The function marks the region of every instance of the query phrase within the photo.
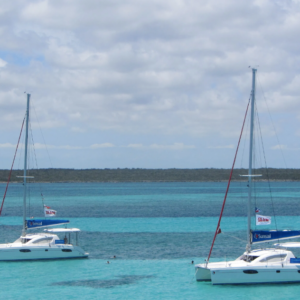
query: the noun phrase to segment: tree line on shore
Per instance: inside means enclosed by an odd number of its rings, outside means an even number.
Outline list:
[[[153,182],[157,182],[161,181],[166,182],[179,182],[212,181],[227,181],[229,177],[231,170],[227,169],[205,168],[201,169],[144,169],[140,168],[94,169],[58,169],[51,168],[47,169],[38,169],[28,170],[27,176],[34,176],[34,182],[142,182],[146,181]],[[300,181],[300,169],[278,169],[272,168],[266,169],[262,168],[254,171],[253,174],[259,174],[263,176],[255,177],[255,180],[266,180],[289,181]],[[248,171],[247,169],[234,169],[232,176],[232,180],[237,181],[246,181],[248,178],[239,175],[247,175]],[[22,170],[13,170],[11,176],[11,182],[21,182],[23,179],[16,176],[22,176],[23,172]],[[0,170],[0,181],[5,183],[8,179],[10,170]]]

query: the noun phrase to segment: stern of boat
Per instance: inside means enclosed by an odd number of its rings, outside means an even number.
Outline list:
[[[206,264],[197,264],[199,265],[195,265],[195,276],[197,281],[211,281],[211,273],[209,267],[208,269]]]
[[[82,248],[78,246],[74,246],[74,250],[76,251],[73,251],[77,254],[75,255],[80,258],[80,257],[83,258],[88,258],[89,254],[90,253],[85,252]]]

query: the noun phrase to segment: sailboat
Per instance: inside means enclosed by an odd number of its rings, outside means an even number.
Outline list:
[[[29,114],[30,94],[27,94],[26,124],[25,137],[24,173],[23,176],[23,184],[24,188],[23,197],[23,227],[21,236],[15,241],[11,243],[0,244],[0,261],[40,260],[55,259],[86,258],[88,257],[89,253],[85,252],[82,248],[78,246],[78,235],[81,229],[75,228],[55,228],[49,229],[49,226],[53,226],[63,224],[68,224],[69,220],[45,219],[27,219],[26,213],[27,179],[31,177],[27,175],[27,160],[28,138]],[[28,230],[45,227],[44,232],[38,233],[28,233]],[[59,235],[63,235],[64,239],[59,238]]]
[[[251,102],[249,159],[248,180],[248,196],[247,237],[246,251],[239,257],[235,260],[222,262],[209,262],[210,257],[216,237],[221,231],[220,224],[228,190],[230,183],[230,178],[229,180],[220,216],[208,257],[204,263],[195,265],[195,276],[197,281],[210,281],[214,285],[239,284],[285,283],[300,282],[300,259],[295,257],[291,249],[300,248],[300,242],[277,243],[271,248],[251,249],[254,244],[278,241],[284,239],[296,238],[300,236],[300,231],[294,230],[251,230],[251,197],[252,177],[257,176],[252,174],[253,129],[254,125],[254,110],[256,83],[256,69],[252,69],[252,85]],[[244,120],[243,128],[245,123],[245,118]]]

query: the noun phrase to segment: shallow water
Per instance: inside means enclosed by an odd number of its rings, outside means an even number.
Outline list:
[[[238,299],[271,299],[278,298],[297,299],[300,291],[300,284],[249,286],[213,286],[209,283],[195,282],[193,260],[197,263],[203,262],[208,253],[220,211],[226,187],[226,182],[207,183],[97,183],[35,184],[31,187],[28,214],[37,217],[42,217],[42,206],[39,195],[41,190],[45,198],[45,203],[58,211],[59,218],[70,217],[70,227],[81,228],[80,245],[90,253],[90,259],[72,260],[22,262],[1,262],[0,275],[2,284],[1,299],[44,299],[48,298],[73,299]],[[245,204],[247,200],[247,183],[233,183],[231,189],[221,225],[222,234],[218,236],[211,260],[236,258],[244,251],[246,236]],[[272,202],[266,182],[256,184],[257,197],[252,207],[258,206],[264,215],[272,216],[276,212],[276,218],[273,217],[271,228],[286,229],[300,229],[299,208],[300,182],[271,182]],[[0,223],[0,242],[12,242],[20,236],[22,217],[22,185],[14,184],[10,186]],[[4,190],[5,184],[0,184],[0,190]],[[266,225],[259,228],[266,229]]]

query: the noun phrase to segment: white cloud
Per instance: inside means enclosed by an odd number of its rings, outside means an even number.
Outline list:
[[[103,148],[107,148],[116,147],[111,143],[104,143],[100,144],[94,144],[89,147],[92,149]]]
[[[0,68],[5,67],[7,64],[7,62],[2,59],[0,59]]]
[[[87,147],[81,146],[62,145],[46,145],[38,143],[37,143],[34,145],[35,149],[46,149],[46,148],[51,149],[55,149],[74,150],[89,149],[108,148],[115,147],[114,145],[110,143],[94,144]]]
[[[170,145],[162,144],[155,144],[157,143],[149,145],[137,144],[130,144],[127,146],[125,146],[129,148],[140,149],[145,149],[170,150],[177,150],[192,149],[197,148],[193,145],[186,145],[182,143],[175,143]]]
[[[38,143],[35,143],[34,145],[34,149],[38,150],[45,149],[63,149],[70,150],[79,149],[83,149],[83,147],[79,146],[61,145],[62,146],[54,145],[50,145]],[[2,144],[0,144],[0,148],[16,148],[16,144],[6,143]],[[26,146],[22,143],[19,144],[19,149],[23,148]]]
[[[271,112],[276,114],[276,124],[284,129],[293,118],[294,126],[290,131],[291,139],[300,121],[300,80],[298,66],[300,62],[300,45],[298,41],[300,21],[300,3],[295,1],[254,0],[243,2],[236,0],[221,1],[217,0],[189,1],[180,0],[126,1],[36,0],[8,2],[1,0],[0,42],[0,129],[4,130],[18,129],[24,116],[25,98],[24,91],[32,92],[32,99],[41,127],[56,130],[63,143],[67,135],[66,145],[77,144],[78,149],[84,149],[93,142],[88,137],[97,132],[107,136],[126,136],[121,143],[129,148],[176,149],[192,149],[196,139],[207,140],[206,148],[213,144],[209,139],[225,139],[218,142],[225,147],[231,147],[232,139],[239,135],[246,105],[251,89],[251,70],[247,67],[259,65],[258,74],[257,106],[261,112],[267,113],[266,102]],[[94,144],[88,148],[114,147],[114,144]],[[262,132],[271,137],[270,129],[262,121]],[[187,145],[172,143],[182,137]],[[135,140],[137,144],[129,144],[128,140]],[[165,144],[151,142],[166,140]],[[142,138],[152,136],[150,142]],[[74,146],[60,146],[72,150]],[[34,127],[38,125],[32,117]],[[65,131],[72,132],[62,136]]]
[[[83,127],[100,128],[106,130],[149,132],[161,130],[168,134],[177,132],[201,135],[220,133],[219,129],[225,121],[229,129],[235,128],[237,116],[244,108],[236,96],[236,90],[247,98],[250,90],[250,75],[246,67],[254,61],[263,61],[262,76],[269,91],[275,95],[282,70],[281,66],[291,63],[291,52],[294,59],[299,60],[293,41],[297,34],[299,8],[297,3],[287,5],[283,8],[275,2],[267,1],[260,3],[252,1],[242,5],[237,1],[232,0],[222,4],[217,1],[176,1],[137,2],[132,0],[125,3],[119,1],[105,2],[89,1],[85,4],[79,1],[69,2],[42,1],[23,3],[20,7],[10,6],[9,11],[16,16],[11,22],[16,25],[17,33],[6,27],[17,50],[17,56],[21,56],[22,45],[17,38],[30,40],[37,56],[26,58],[33,63],[31,67],[20,72],[10,67],[2,76],[10,88],[14,86],[13,81],[26,82],[34,91],[33,97],[44,107],[40,109],[42,114],[64,126],[77,120]],[[289,73],[280,82],[288,90],[297,86],[296,73]],[[290,105],[296,105],[295,96],[289,96]],[[8,48],[9,44],[2,38],[2,48]],[[290,49],[285,42],[276,43],[282,39],[292,45]],[[38,55],[42,57],[42,63],[39,63]]]
[[[71,130],[74,132],[83,133],[86,131],[82,128],[76,127],[72,127]]]
[[[189,149],[193,149],[196,147],[192,145],[185,145],[182,143],[175,143],[172,145],[162,145],[154,144],[150,145],[151,150],[152,149],[165,150],[180,150]]]
[[[287,145],[276,145],[270,148],[273,150],[284,150],[288,149]]]
[[[223,145],[225,146],[219,145],[221,146],[210,146],[207,148],[212,149],[233,149],[237,146],[231,145]]]
[[[38,150],[43,149],[56,149],[73,150],[84,149],[84,147],[80,146],[61,145],[50,145],[38,143],[35,143],[34,146],[34,148]],[[23,143],[21,146],[24,147]]]
[[[10,143],[2,143],[4,144],[0,144],[0,148],[14,148],[17,146]]]

